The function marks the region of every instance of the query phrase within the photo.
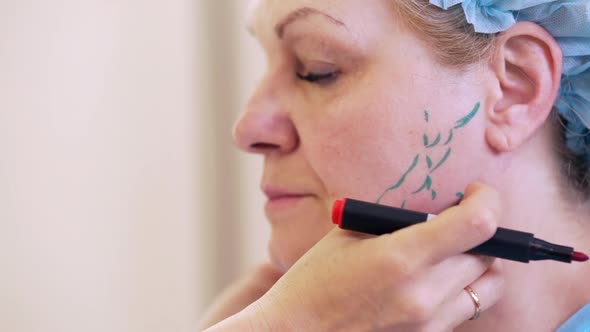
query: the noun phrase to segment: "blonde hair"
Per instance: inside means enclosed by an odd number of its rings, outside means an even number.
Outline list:
[[[486,34],[476,33],[472,25],[467,22],[462,6],[455,6],[447,10],[443,10],[430,4],[428,0],[391,0],[395,3],[393,7],[397,14],[411,30],[424,38],[428,45],[431,45],[434,52],[440,63],[455,68],[460,68],[480,62],[491,55],[494,46],[495,34]]]
[[[462,6],[458,5],[444,10],[430,4],[428,0],[392,0],[394,11],[398,19],[402,20],[409,29],[423,38],[432,49],[437,60],[442,64],[452,68],[461,69],[490,59],[493,53],[495,41],[497,34],[488,34],[476,33],[474,27],[467,22]],[[584,161],[582,157],[577,156],[567,148],[566,139],[566,128],[560,115],[554,110],[550,120],[558,136],[555,146],[556,153],[562,161],[562,175],[577,191],[583,195],[583,200],[590,200],[590,165]]]

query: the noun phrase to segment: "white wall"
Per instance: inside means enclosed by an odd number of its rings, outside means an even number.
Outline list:
[[[46,1],[38,0],[20,1],[0,0],[0,331],[193,331],[200,314],[215,293],[245,268],[265,258],[266,227],[260,214],[261,198],[256,189],[261,165],[255,159],[239,156],[229,144],[229,127],[253,82],[241,73],[242,64],[249,63],[247,70],[259,71],[248,59],[253,55],[260,66],[258,55],[236,54],[246,42],[239,23],[245,1],[62,0]],[[218,82],[211,75],[230,68],[236,71],[237,77]],[[226,196],[235,200],[235,207],[221,209],[220,199]],[[212,23],[220,27],[227,23],[225,31],[210,30]],[[215,61],[225,56],[231,64]],[[224,47],[232,47],[232,54],[225,54]],[[229,225],[242,225],[228,232]],[[226,238],[226,247],[218,244]]]
[[[261,50],[245,29],[248,1],[237,0],[233,1],[210,1],[205,4],[206,17],[204,21],[206,53],[207,58],[202,64],[207,88],[202,100],[205,109],[202,134],[205,150],[201,177],[204,181],[201,189],[207,197],[203,211],[205,215],[202,219],[207,230],[202,246],[207,266],[214,269],[208,271],[203,296],[207,304],[225,286],[249,268],[267,258],[266,249],[269,233],[262,208],[264,199],[259,189],[259,183],[262,170],[262,158],[238,151],[232,143],[231,132],[233,124],[253,91],[264,70],[264,58]]]

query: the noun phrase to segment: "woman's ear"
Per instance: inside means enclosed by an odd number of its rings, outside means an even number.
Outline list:
[[[489,110],[488,117],[489,121],[486,130],[486,140],[493,149],[500,152],[512,151],[520,146],[530,138],[544,123],[552,110],[560,85],[562,70],[562,54],[560,46],[550,34],[537,24],[529,22],[520,22],[499,35],[497,39],[491,65],[499,84],[500,93]]]

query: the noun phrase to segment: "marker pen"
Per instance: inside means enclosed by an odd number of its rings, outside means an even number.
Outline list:
[[[350,199],[342,199],[335,202],[333,207],[332,216],[333,223],[338,225],[343,229],[377,235],[391,233],[403,228],[432,219],[434,215]],[[574,261],[584,262],[588,260],[588,256],[580,252],[576,252],[573,248],[554,244],[535,238],[533,234],[499,227],[491,239],[467,252],[527,263],[531,260],[552,260],[570,263]]]

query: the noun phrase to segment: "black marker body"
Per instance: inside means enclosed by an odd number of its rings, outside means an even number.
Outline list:
[[[346,199],[340,215],[338,213],[340,228],[376,235],[391,233],[406,227],[429,220],[433,215],[350,199]],[[490,256],[527,263],[531,260],[539,260],[550,259],[570,263],[572,260],[573,248],[556,245],[534,238],[534,234],[503,228],[498,228],[494,236],[489,240],[469,251],[471,253]]]

